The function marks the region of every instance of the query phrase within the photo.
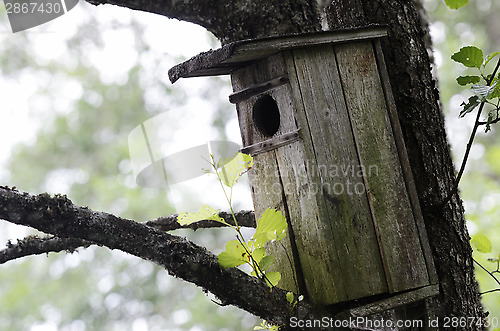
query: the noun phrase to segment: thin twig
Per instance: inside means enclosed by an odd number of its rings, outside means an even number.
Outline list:
[[[42,237],[34,236],[29,236],[14,243],[9,241],[6,248],[0,251],[0,264],[19,258],[32,255],[65,251],[72,252],[81,247],[86,248],[94,243],[74,238],[62,238],[55,236]],[[166,232],[178,229],[183,229],[187,228],[195,230],[201,228],[217,228],[224,227],[224,224],[211,220],[207,220],[193,223],[184,227],[177,222],[177,215],[170,215],[172,216],[163,217],[144,223],[147,225]],[[255,228],[255,217],[253,211],[238,211],[235,215],[240,225],[243,226]],[[233,216],[226,212],[222,212],[218,215],[223,218],[227,223],[233,225]]]
[[[299,292],[298,283],[296,278],[294,265],[284,245],[281,241],[278,241],[283,249],[289,262],[292,273],[293,278],[295,287],[296,288],[296,292],[299,296],[300,293]]]
[[[177,215],[170,215],[172,216],[161,217],[155,220],[147,221],[145,224],[163,231],[170,231],[178,229],[190,228],[191,229],[196,230],[200,228],[212,228],[216,227],[220,228],[225,226],[221,222],[210,220],[205,220],[193,223],[189,225],[185,226],[180,225],[177,221]],[[256,227],[255,215],[253,211],[239,211],[234,214],[226,212],[220,212],[219,216],[223,218],[225,222],[231,225],[237,225],[234,221],[234,216],[237,220],[237,224],[240,226],[254,228]]]
[[[67,238],[75,238],[122,251],[157,264],[167,270],[172,275],[193,283],[214,294],[221,302],[234,305],[275,324],[287,323],[268,297],[268,288],[252,277],[237,269],[222,269],[217,262],[217,257],[206,249],[181,237],[169,234],[129,219],[125,219],[108,213],[93,211],[89,208],[76,206],[65,196],[57,195],[53,197],[47,194],[32,195],[0,187],[0,219],[12,223],[31,227],[45,233]],[[285,307],[289,304],[286,298],[286,291],[276,288],[272,292],[279,306]],[[320,318],[310,304],[302,301],[301,305],[312,318]],[[333,318],[333,314],[326,314]]]
[[[491,121],[490,123],[489,121],[489,124],[495,124],[499,122],[500,122],[500,118],[496,118],[496,119]],[[482,121],[477,124],[482,125],[484,125],[488,124],[488,122]]]
[[[30,235],[23,239],[17,240],[16,244],[9,241],[7,243],[7,247],[0,251],[0,264],[19,258],[34,255],[44,254],[45,253],[66,251],[67,252],[73,252],[80,247],[87,248],[94,243],[85,240],[74,238],[62,238],[55,236],[40,237],[38,236]]]
[[[270,287],[269,295],[271,299],[280,313],[284,320],[286,320],[286,315],[282,312],[281,308],[276,301],[272,293],[272,288],[276,288],[275,287],[267,277],[264,272],[256,261],[251,253],[247,248],[244,242],[243,243],[241,238],[237,235],[236,237],[246,252],[246,253],[250,258],[252,265],[251,265],[255,272],[257,276],[259,276],[259,272],[261,277],[257,277],[258,279],[262,281],[265,285]]]
[[[455,181],[453,188],[442,203],[439,205],[443,206],[451,200],[452,196],[456,194],[458,187],[460,181],[463,175],[465,168],[471,149],[474,140],[478,129],[481,124],[480,117],[484,107],[486,101],[483,101],[480,105],[472,132],[467,145],[465,154],[458,174]],[[493,73],[490,78],[487,82],[487,86],[490,86],[500,66],[500,59],[499,59]]]
[[[487,294],[489,293],[496,292],[500,291],[500,288],[496,288],[498,289],[489,290],[484,292],[478,293],[481,295]]]
[[[496,281],[498,285],[500,285],[500,281],[496,278],[494,274],[488,270],[486,268],[473,258],[473,261],[486,272]]]

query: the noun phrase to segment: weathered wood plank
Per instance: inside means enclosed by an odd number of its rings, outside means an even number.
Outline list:
[[[281,181],[280,167],[274,150],[255,155],[253,168],[249,173],[249,183],[251,188],[256,217],[259,218],[269,207],[282,211],[290,225],[290,214],[287,208],[286,198]],[[232,85],[235,92],[241,91],[249,87],[267,82],[275,78],[284,76],[285,72],[282,54],[279,54],[239,70],[232,75]],[[295,282],[302,283],[300,275],[296,275],[295,266],[300,264],[296,260],[297,253],[291,248],[295,245],[290,242],[291,230],[283,242],[287,252],[285,253],[281,245],[273,244],[269,245],[266,250],[275,257],[273,269],[281,272],[282,278],[279,287],[296,292]],[[256,95],[237,103],[237,108],[240,128],[244,146],[254,145],[269,139],[256,128],[253,122],[252,108],[260,96]],[[282,91],[284,84],[268,92],[276,101],[281,110],[284,97]],[[276,136],[296,131],[297,127],[285,127],[281,124]],[[292,261],[290,266],[289,256]]]
[[[276,136],[276,137],[251,145],[241,149],[240,152],[254,156],[263,153],[279,148],[285,145],[289,144],[298,140],[300,140],[299,133],[299,129],[291,132]]]
[[[248,87],[240,91],[235,92],[229,96],[229,101],[232,103],[237,103],[245,100],[249,98],[266,92],[274,88],[289,82],[288,81],[288,77],[284,76],[278,78],[272,79],[268,81]]]
[[[374,219],[381,239],[381,248],[389,279],[394,291],[400,291],[423,286],[429,284],[427,270],[418,233],[412,211],[390,122],[388,116],[386,103],[380,80],[371,41],[366,41],[334,46],[335,50],[349,114],[351,119],[359,154],[367,180],[368,194],[373,204]]]
[[[355,317],[364,317],[379,313],[420,301],[439,294],[439,285],[430,285],[415,290],[396,295],[386,299],[371,303],[367,305],[351,309],[347,312],[343,314],[342,318]]]
[[[358,40],[372,39],[382,37],[387,35],[387,28],[383,27],[372,27],[332,31],[327,31],[316,33],[295,35],[280,37],[274,37],[258,40],[254,40],[243,42],[235,47],[233,56],[224,62],[229,63],[259,59],[275,53],[288,50],[328,44],[332,44],[348,42],[352,42]]]
[[[380,39],[373,42],[375,49],[375,53],[387,106],[389,117],[393,131],[396,145],[398,151],[404,177],[417,227],[424,256],[426,263],[430,281],[433,284],[437,284],[439,280],[432,256],[432,252],[430,247],[424,222],[421,210],[418,196],[406,149],[402,132],[392,91],[385,61],[381,46]]]
[[[311,275],[310,265],[320,265],[321,257],[316,254],[310,255],[303,252],[320,252],[324,247],[320,238],[324,234],[319,223],[313,221],[319,218],[318,202],[315,195],[306,195],[306,188],[311,186],[310,177],[304,167],[307,162],[303,142],[300,141],[280,148],[275,151],[280,173],[279,181],[284,193],[283,201],[285,202],[291,229],[290,231],[294,246],[295,259],[298,265],[298,274],[302,277],[299,286],[306,297],[311,295],[310,289],[315,280]],[[280,110],[282,132],[292,132],[298,128],[295,116],[295,106],[291,86],[287,84],[278,90],[272,92]],[[346,295],[339,295],[333,286],[329,292],[331,300],[340,301]],[[316,238],[305,242],[299,239],[306,233],[310,233],[307,238]]]
[[[300,227],[295,231],[297,244],[302,252],[301,261],[305,279],[313,283],[308,283],[313,302],[326,304],[346,300],[388,292],[382,261],[379,255],[377,237],[372,221],[362,179],[358,175],[360,167],[340,82],[332,46],[328,45],[309,49],[293,50],[293,57],[288,60],[289,71],[295,70],[296,75],[289,74],[297,110],[295,115],[302,134],[307,160],[301,166],[306,170],[307,176],[300,184],[300,203],[306,204],[311,194],[317,201],[319,218],[303,217]],[[361,190],[360,195],[355,192],[356,188]],[[338,297],[332,297],[332,293],[336,293]],[[316,186],[315,193],[312,186]]]
[[[169,77],[172,83],[178,80],[179,78],[229,74],[256,61],[263,59],[276,53],[294,48],[311,46],[323,44],[340,43],[356,40],[379,38],[387,35],[387,29],[383,27],[372,26],[370,27],[337,31],[332,31],[307,34],[274,37],[262,39],[248,40],[234,42],[224,46],[219,49],[202,53],[194,57],[189,60],[175,66],[169,70]]]

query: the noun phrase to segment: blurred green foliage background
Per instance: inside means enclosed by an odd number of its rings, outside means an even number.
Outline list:
[[[452,61],[450,57],[462,47],[472,45],[482,49],[486,55],[500,50],[500,2],[493,0],[470,0],[468,5],[458,10],[449,10],[442,1],[424,0],[425,5],[432,23],[431,28],[435,50],[434,52],[440,91],[445,115],[447,132],[453,155],[456,169],[460,167],[468,140],[475,120],[475,113],[459,119],[462,102],[467,101],[471,94],[468,88],[461,88],[455,80],[459,75],[474,74],[472,70]],[[492,242],[493,250],[492,254],[484,254],[474,250],[474,258],[490,271],[496,270],[497,264],[486,261],[488,257],[498,257],[500,253],[500,137],[494,125],[492,131],[485,135],[483,126],[480,130],[473,146],[466,170],[459,187],[465,208],[468,229],[471,236],[478,234],[487,235]],[[500,291],[482,295],[483,306],[490,312],[490,317],[500,318]],[[476,265],[476,278],[479,283],[481,293],[499,287],[495,280]],[[491,72],[497,61],[488,64]]]
[[[130,165],[127,137],[131,130],[142,122],[166,111],[172,111],[187,105],[209,115],[208,124],[212,137],[223,140],[238,136],[235,111],[227,100],[230,90],[228,77],[191,79],[171,85],[167,77],[168,68],[218,44],[208,33],[189,24],[176,24],[157,16],[110,6],[94,7],[82,2],[72,12],[52,22],[32,30],[14,34],[10,33],[4,6],[0,6],[0,140],[4,141],[0,156],[0,179],[2,185],[10,185],[32,193],[46,192],[66,194],[75,203],[140,221],[171,214],[175,209],[164,190],[137,187]],[[258,319],[232,307],[220,307],[196,287],[171,277],[163,270],[150,263],[116,251],[93,247],[73,254],[53,254],[26,258],[0,265],[0,330],[252,330]],[[473,123],[472,115],[459,119],[460,105],[470,94],[454,81],[463,71],[461,66],[449,59],[461,46],[476,45],[488,53],[500,50],[500,0],[471,0],[469,5],[457,11],[449,10],[441,0],[425,0],[435,47],[434,55],[451,147],[458,167]],[[500,139],[494,127],[491,133],[478,135],[460,190],[465,204],[470,234],[487,234],[493,243],[494,254],[475,253],[475,258],[490,269],[496,268],[485,259],[500,254]],[[214,251],[222,249],[231,232],[222,230],[207,230],[181,233]],[[33,232],[0,221],[0,237],[1,243]],[[492,316],[500,317],[500,292],[483,295],[483,303]],[[482,292],[498,286],[485,272],[478,269],[477,276]],[[183,124],[194,119],[179,114],[177,122],[172,122],[166,133],[173,136],[183,130]],[[212,192],[188,192],[176,199],[190,199],[196,205]],[[178,45],[167,38],[180,34],[180,29],[189,32]],[[250,201],[240,201],[235,208],[250,206]],[[19,142],[11,149],[11,142]]]

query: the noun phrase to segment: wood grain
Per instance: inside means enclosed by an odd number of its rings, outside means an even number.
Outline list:
[[[378,168],[376,172],[365,172],[368,189],[367,193],[372,201],[374,219],[380,235],[381,252],[388,270],[388,279],[394,291],[400,291],[425,285],[429,283],[426,265],[401,166],[389,118],[385,99],[371,42],[358,42],[335,46],[336,56],[339,63],[339,70],[357,145],[359,156],[365,170],[374,165]]]

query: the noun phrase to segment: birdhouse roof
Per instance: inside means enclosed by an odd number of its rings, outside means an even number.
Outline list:
[[[200,54],[194,57],[189,60],[175,66],[169,70],[169,77],[172,84],[180,78],[207,76],[212,76],[228,74],[251,63],[267,57],[276,53],[292,49],[308,47],[316,45],[348,42],[352,41],[379,38],[387,35],[387,28],[379,26],[372,26],[361,28],[293,35],[238,41],[228,44],[216,50],[211,50]]]

